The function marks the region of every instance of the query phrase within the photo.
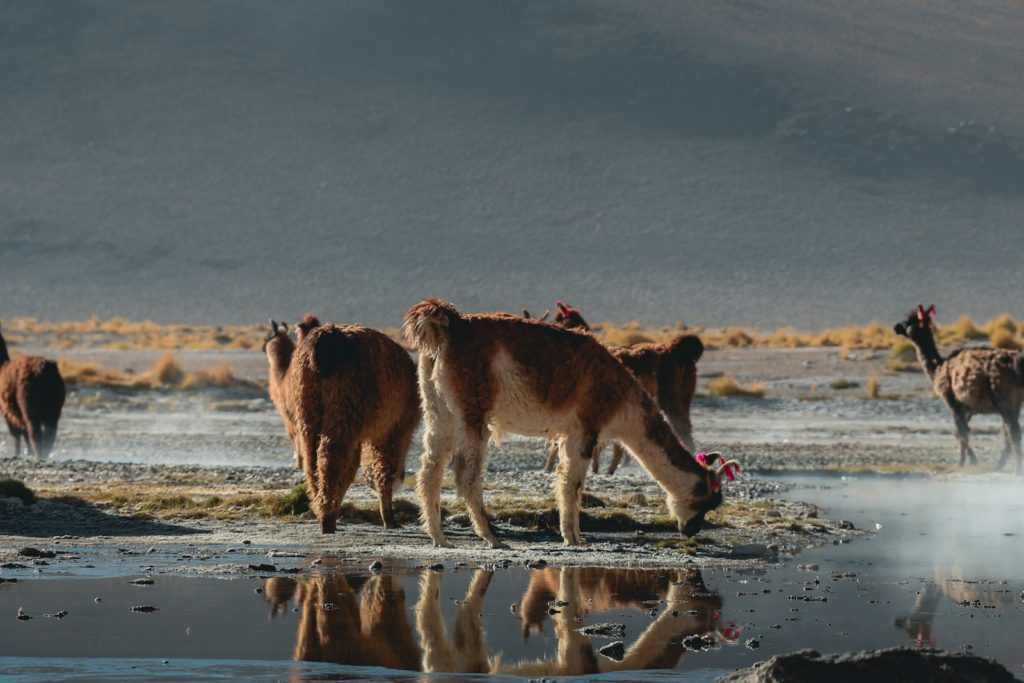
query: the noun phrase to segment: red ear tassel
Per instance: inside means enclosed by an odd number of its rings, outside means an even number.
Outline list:
[[[924,308],[921,304],[917,308],[917,314],[920,322],[923,323],[926,321],[926,313]]]
[[[935,305],[931,305],[928,310],[927,312],[930,319],[935,317],[936,313]]]

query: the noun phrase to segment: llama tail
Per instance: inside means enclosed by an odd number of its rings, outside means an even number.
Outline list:
[[[331,325],[327,325],[313,328],[311,332],[307,335],[308,343],[312,345],[312,366],[316,373],[323,377],[330,377],[336,373],[347,363],[355,359],[358,351],[356,341],[338,327]]]
[[[691,334],[677,336],[671,343],[671,353],[676,362],[683,363],[695,363],[700,359],[704,351],[704,347],[703,343],[699,337]]]
[[[424,353],[435,356],[439,353],[442,346],[447,343],[453,329],[463,318],[451,303],[434,298],[424,300],[410,308],[405,314],[403,322],[403,334],[410,345]]]

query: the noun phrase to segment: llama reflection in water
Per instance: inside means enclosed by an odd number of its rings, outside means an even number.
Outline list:
[[[301,613],[294,653],[294,659],[434,672],[513,674],[524,676],[562,676],[625,670],[676,667],[687,651],[680,642],[687,636],[713,633],[719,625],[722,601],[719,595],[707,592],[699,573],[577,568],[534,570],[522,598],[519,617],[524,636],[541,631],[546,620],[551,619],[558,642],[555,657],[511,662],[504,659],[500,650],[491,653],[485,628],[484,601],[495,573],[481,568],[473,573],[464,598],[458,604],[451,633],[442,610],[441,587],[447,575],[431,571],[421,573],[413,625],[409,621],[404,592],[397,577],[386,575],[367,577],[332,575],[300,580],[276,578],[265,581],[264,592],[272,617],[285,614],[293,598]],[[596,650],[608,641],[594,641],[578,632],[588,615],[624,608],[648,610],[657,602],[660,613],[629,646],[620,663],[597,655]],[[559,600],[559,612],[548,615],[548,602]]]

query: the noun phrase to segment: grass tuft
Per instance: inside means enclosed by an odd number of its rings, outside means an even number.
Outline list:
[[[997,348],[1018,351],[1022,350],[1022,345],[1015,337],[1014,333],[1002,327],[997,327],[990,332],[989,340],[992,347]]]
[[[878,399],[880,396],[880,384],[877,371],[873,371],[872,374],[868,380],[866,387],[866,397],[870,399]]]
[[[708,390],[709,394],[714,397],[742,397],[763,398],[766,393],[766,387],[763,383],[755,382],[743,387],[736,379],[728,375],[724,375],[714,379],[709,383]]]
[[[843,390],[852,388],[856,388],[860,386],[859,382],[848,380],[842,379],[833,381],[830,385],[830,388],[834,390]]]
[[[291,491],[279,497],[270,503],[270,512],[273,516],[300,515],[310,510],[309,499],[307,493],[305,483],[295,485]]]

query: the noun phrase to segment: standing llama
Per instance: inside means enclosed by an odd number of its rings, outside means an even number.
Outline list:
[[[506,432],[559,440],[560,458],[556,487],[562,537],[566,546],[583,545],[579,524],[579,508],[589,461],[598,442],[614,440],[622,442],[666,492],[668,505],[682,533],[691,536],[702,528],[705,514],[722,503],[718,471],[729,463],[715,464],[712,456],[704,467],[682,446],[650,396],[624,367],[591,335],[508,314],[463,315],[448,302],[428,298],[405,313],[403,331],[408,341],[419,350],[419,377],[425,420],[424,450],[417,485],[425,529],[437,547],[448,547],[441,526],[440,504],[441,482],[446,464],[453,462],[456,486],[467,507],[476,533],[494,548],[506,547],[495,535],[485,514],[482,485],[489,432],[497,438]]]
[[[51,453],[56,437],[58,424],[65,398],[65,385],[55,361],[37,356],[10,358],[4,337],[0,334],[0,413],[5,419],[14,443],[15,458],[20,456],[22,438],[26,441],[29,451],[39,458],[45,458]]]
[[[944,359],[939,353],[933,334],[932,323],[935,313],[934,305],[926,309],[920,305],[904,321],[896,324],[893,331],[906,337],[915,345],[922,368],[932,382],[935,393],[947,404],[953,416],[960,453],[959,466],[964,466],[967,456],[973,465],[978,462],[968,442],[969,432],[968,422],[973,414],[997,414],[1003,419],[1005,444],[997,469],[1003,469],[1011,452],[1016,455],[1016,474],[1021,475],[1021,435],[1019,415],[1024,398],[1024,354],[1008,350],[985,348],[960,349]]]
[[[268,382],[268,392],[273,403],[282,417],[289,440],[293,446],[293,465],[298,469],[303,469],[295,442],[294,417],[290,414],[285,398],[285,384],[283,380],[288,369],[295,346],[287,334],[287,323],[282,323],[280,329],[276,321],[270,320],[270,331],[264,340],[263,350],[267,354],[269,363]],[[301,343],[304,338],[311,330],[320,325],[319,319],[313,313],[307,313],[299,324],[295,327],[297,340]]]
[[[264,347],[270,364],[271,394],[282,415],[305,474],[312,511],[318,516],[322,533],[334,533],[343,499],[361,462],[367,483],[378,493],[382,521],[385,528],[396,528],[392,497],[404,474],[406,455],[420,417],[415,366],[405,350],[379,331],[355,325],[320,324],[309,329],[297,347],[287,335],[287,328],[271,322],[272,331]]]

